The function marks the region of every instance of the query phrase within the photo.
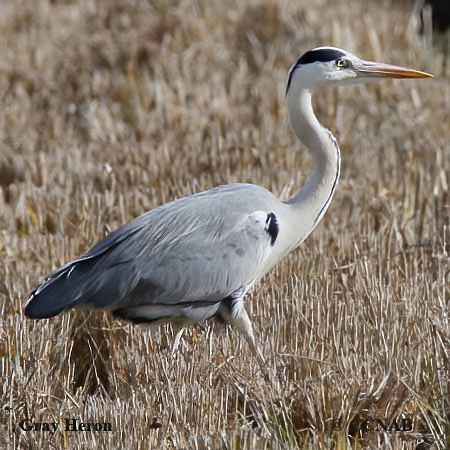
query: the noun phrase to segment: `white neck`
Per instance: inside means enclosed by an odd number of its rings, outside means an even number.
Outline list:
[[[310,90],[298,89],[294,92],[289,92],[287,103],[291,127],[296,135],[309,149],[313,158],[313,169],[305,184],[297,194],[286,202],[291,209],[294,230],[293,231],[291,248],[295,247],[301,243],[316,226],[329,206],[337,185],[340,173],[340,152],[338,144],[331,132],[323,127],[318,121],[312,109],[311,94]]]

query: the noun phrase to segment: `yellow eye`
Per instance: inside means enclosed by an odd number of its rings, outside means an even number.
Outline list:
[[[343,69],[349,67],[349,61],[347,59],[341,58],[337,60],[336,61],[336,66]]]

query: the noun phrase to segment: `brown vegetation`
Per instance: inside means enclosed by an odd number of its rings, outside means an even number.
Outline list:
[[[83,252],[109,230],[166,201],[220,184],[241,181],[263,185],[282,197],[290,195],[308,175],[309,159],[288,128],[283,98],[287,70],[297,55],[316,45],[337,45],[364,57],[423,69],[442,76],[442,57],[415,34],[406,8],[395,7],[396,2],[314,1],[278,2],[274,0],[223,1],[213,0],[19,0],[0,3],[0,446],[7,448],[116,448],[131,449],[370,448],[417,449],[450,447],[450,325],[449,260],[450,88],[447,80],[385,82],[381,85],[323,92],[315,100],[318,117],[336,133],[343,152],[343,172],[339,190],[321,225],[305,243],[266,277],[246,300],[273,383],[266,384],[250,351],[235,332],[220,324],[189,328],[172,355],[174,331],[170,326],[148,329],[112,320],[107,314],[72,312],[48,321],[28,321],[20,312],[27,292],[47,273]],[[18,425],[22,419],[60,423],[72,417],[86,421],[111,422],[113,432],[23,432]],[[412,431],[365,431],[365,421],[379,418],[392,425],[407,417],[412,419]]]

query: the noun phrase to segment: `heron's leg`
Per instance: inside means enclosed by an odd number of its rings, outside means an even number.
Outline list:
[[[267,381],[269,381],[269,378],[265,361],[257,345],[253,331],[251,322],[249,318],[243,302],[243,297],[234,298],[230,297],[223,301],[220,306],[219,312],[223,319],[242,334],[248,343]]]

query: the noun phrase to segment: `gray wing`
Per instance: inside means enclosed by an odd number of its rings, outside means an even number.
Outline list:
[[[85,254],[56,271],[30,294],[24,311],[27,316],[36,318],[51,317],[66,309],[82,305],[87,305],[116,311],[120,315],[136,321],[157,319],[163,317],[182,316],[198,320],[211,316],[217,311],[221,300],[238,292],[243,293],[258,277],[266,261],[269,257],[278,232],[277,216],[272,211],[278,202],[267,190],[251,185],[230,185],[214,189],[161,206],[135,219],[110,234]]]

